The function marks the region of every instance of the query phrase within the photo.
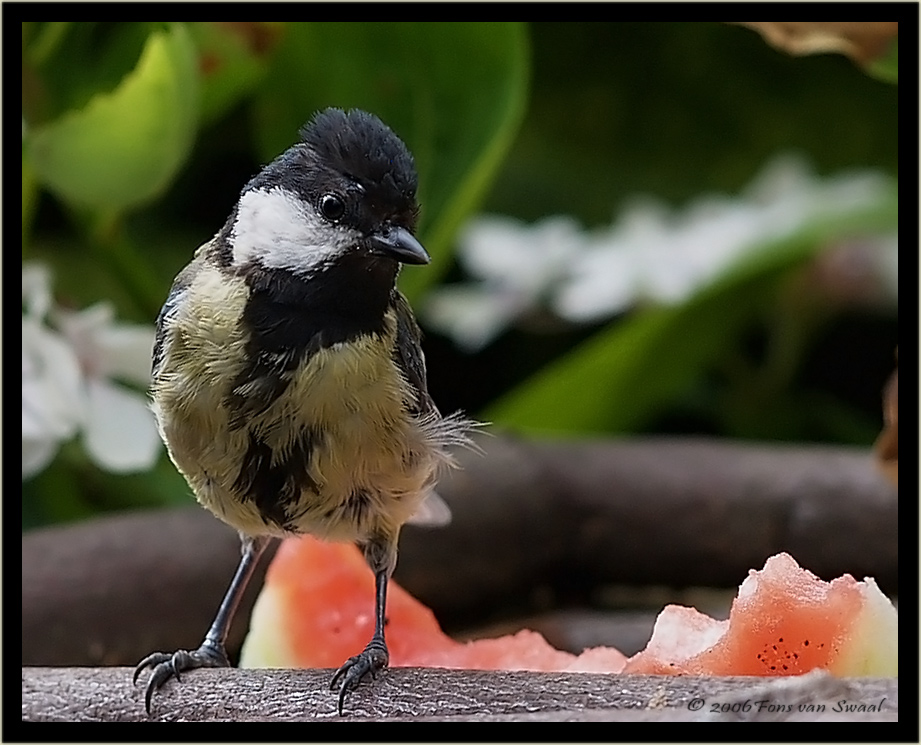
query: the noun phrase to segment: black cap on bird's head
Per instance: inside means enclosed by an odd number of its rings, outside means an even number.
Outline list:
[[[358,109],[347,111],[335,108],[329,108],[317,113],[300,131],[302,142],[315,153],[320,163],[336,172],[350,175],[366,188],[374,187],[381,191],[381,197],[398,204],[402,202],[414,205],[417,186],[417,174],[412,156],[400,138],[376,116]]]
[[[364,111],[329,108],[318,113],[300,131],[301,141],[282,153],[245,186],[227,228],[232,238],[231,263],[242,266],[255,263],[264,267],[285,268],[301,275],[334,265],[338,256],[367,257],[369,261],[390,260],[396,263],[423,264],[429,261],[428,253],[413,235],[418,213],[416,198],[417,176],[412,156],[400,138],[377,117]]]
[[[418,215],[418,206],[416,202],[417,176],[413,157],[401,139],[377,117],[360,109],[345,110],[329,107],[320,112],[300,130],[301,141],[316,158],[316,165],[333,183],[344,176],[353,183],[345,190],[360,189],[360,208],[349,216],[348,205],[340,205],[335,191],[329,192],[334,197],[333,210],[345,207],[341,220],[346,223],[368,230],[370,247],[403,263],[421,264],[429,261],[428,254],[412,234]],[[327,193],[320,197],[320,211],[326,206]]]

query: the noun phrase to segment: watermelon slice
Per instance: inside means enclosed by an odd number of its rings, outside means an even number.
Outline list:
[[[250,629],[241,654],[241,667],[338,668],[345,660],[361,651],[372,635],[374,623],[374,577],[357,548],[349,544],[325,543],[306,535],[285,540],[279,548],[266,575],[265,584],[253,610]],[[443,633],[432,612],[392,580],[388,592],[386,632],[391,666],[589,672],[616,672],[624,666],[627,658],[616,649],[600,647],[576,655],[553,648],[539,633],[528,630],[500,638],[458,642]]]
[[[790,555],[783,553],[769,558],[761,571],[751,570],[731,608],[729,620],[717,621],[691,608],[669,605],[659,614],[648,647],[629,660],[623,671],[627,673],[717,675],[798,675],[819,667],[839,676],[898,676],[898,621],[896,611],[871,577],[860,583],[848,574],[827,583],[799,566]]]
[[[771,557],[761,571],[752,570],[741,586],[727,621],[717,621],[691,608],[668,606],[660,614],[647,648],[628,660],[615,648],[597,647],[576,655],[553,648],[539,633],[527,630],[499,638],[459,642],[444,634],[431,611],[392,581],[389,589],[387,636],[391,665],[474,669],[714,675],[796,675],[819,667],[841,676],[871,675],[897,676],[898,634],[896,611],[870,578],[861,583],[846,575],[827,584],[799,566],[788,554]],[[287,667],[335,668],[362,650],[373,632],[374,590],[372,574],[358,550],[351,545],[324,543],[308,536],[283,541],[269,569],[262,592],[256,604],[240,660],[243,667]]]

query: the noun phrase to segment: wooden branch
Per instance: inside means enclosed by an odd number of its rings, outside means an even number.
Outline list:
[[[481,439],[484,455],[460,453],[463,469],[451,474],[438,488],[455,515],[451,526],[436,530],[405,528],[396,579],[434,610],[444,625],[453,629],[502,612],[533,612],[535,594],[549,607],[584,602],[608,584],[737,587],[751,568],[760,568],[768,556],[784,550],[825,580],[847,573],[874,576],[886,593],[898,589],[898,494],[878,471],[869,450],[832,447],[751,445],[694,439],[654,439],[584,442],[531,442],[496,436]],[[27,533],[22,540],[23,665],[131,665],[154,649],[197,648],[240,557],[237,535],[198,506],[185,509],[139,512]],[[238,649],[267,561],[263,562],[243,603],[230,639],[230,649]]]
[[[486,608],[545,586],[562,593],[606,584],[737,587],[751,568],[761,568],[767,557],[782,551],[790,552],[802,565],[827,580],[849,572],[859,578],[874,576],[885,592],[898,592],[898,494],[876,467],[871,449],[822,446],[749,444],[692,438],[656,438],[615,441],[540,442],[498,438],[480,440],[486,456],[461,453],[463,467],[438,488],[455,514],[451,527],[442,531],[404,530],[397,576],[420,599],[445,615]]]
[[[344,717],[336,714],[336,695],[327,689],[332,670],[199,670],[184,674],[181,682],[169,681],[154,697],[150,719],[144,712],[143,685],[132,686],[130,668],[22,668],[22,721],[288,721],[631,721],[898,721],[898,679],[837,679],[818,672],[795,678],[744,678],[644,676],[396,668],[385,671],[371,684],[363,684],[348,698]]]

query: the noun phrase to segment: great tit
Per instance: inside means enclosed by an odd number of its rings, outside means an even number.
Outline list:
[[[372,114],[331,108],[318,113],[300,132],[300,141],[265,167],[243,189],[227,222],[177,277],[157,320],[152,370],[152,407],[171,459],[189,483],[198,501],[240,533],[243,549],[239,566],[207,635],[198,650],[154,653],[139,662],[133,677],[150,668],[144,703],[149,714],[152,693],[171,678],[193,668],[229,666],[225,643],[234,612],[262,552],[273,538],[304,533],[358,544],[373,572],[376,586],[375,632],[363,652],[347,660],[332,678],[340,715],[345,697],[366,676],[386,667],[389,657],[384,632],[387,585],[396,563],[399,532],[407,521],[440,521],[448,509],[432,491],[441,468],[452,463],[451,446],[469,445],[473,422],[460,414],[442,417],[429,395],[419,329],[406,298],[394,287],[401,264],[428,264],[430,256],[415,237],[417,176],[412,156],[398,136]]]

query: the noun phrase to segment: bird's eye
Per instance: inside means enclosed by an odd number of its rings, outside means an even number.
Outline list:
[[[331,193],[321,196],[319,203],[319,208],[320,212],[325,219],[334,222],[340,219],[343,215],[345,211],[345,205],[344,201],[340,196]]]

